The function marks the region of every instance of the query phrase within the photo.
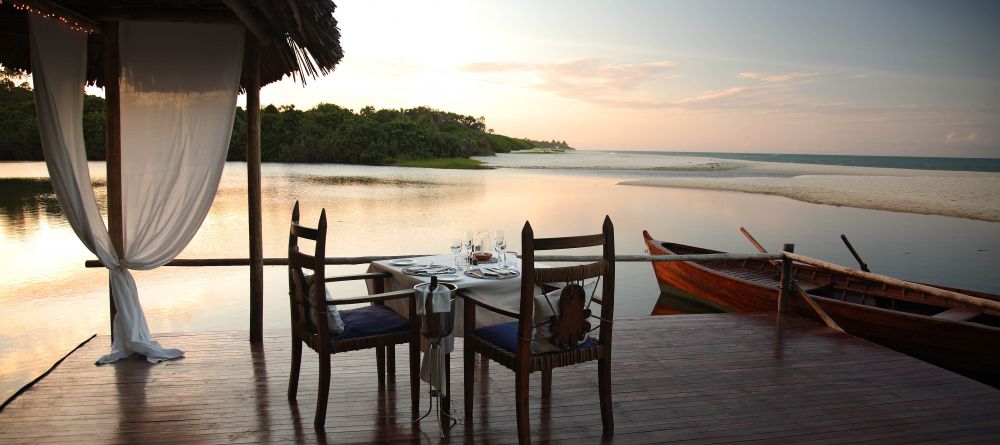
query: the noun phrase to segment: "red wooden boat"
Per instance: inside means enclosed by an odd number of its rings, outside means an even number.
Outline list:
[[[807,265],[795,264],[792,269],[795,280],[846,332],[1000,388],[1000,312],[966,305],[953,300]],[[732,312],[776,311],[777,306],[779,274],[775,266],[765,260],[717,260],[704,262],[653,262],[653,268],[660,285],[681,295],[701,299],[709,306]],[[643,231],[650,255],[702,254],[723,252],[656,240]],[[801,298],[793,296],[789,302],[790,311],[803,316],[819,320],[815,312]],[[934,286],[943,289],[1000,302],[1000,295]]]

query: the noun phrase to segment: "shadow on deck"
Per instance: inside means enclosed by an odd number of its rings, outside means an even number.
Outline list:
[[[1000,439],[1000,391],[980,383],[848,335],[839,334],[805,319],[773,314],[712,314],[620,319],[616,323],[613,369],[613,394],[616,429],[613,438],[601,439],[596,363],[554,370],[553,397],[545,402],[538,397],[540,377],[532,376],[531,429],[535,442],[692,443],[997,443]],[[185,358],[152,366],[137,356],[116,365],[97,367],[92,363],[108,349],[108,337],[98,337],[67,358],[58,368],[0,413],[0,443],[314,443],[423,442],[516,443],[512,372],[495,364],[478,370],[473,423],[453,427],[442,440],[437,425],[429,418],[416,427],[411,424],[405,348],[397,348],[397,378],[380,391],[374,373],[374,350],[335,355],[326,431],[313,430],[317,367],[315,355],[305,355],[297,404],[285,400],[291,344],[285,332],[270,332],[259,347],[250,347],[245,331],[158,335],[163,345],[185,349]],[[461,340],[452,357],[453,407],[462,408]],[[427,409],[427,394],[421,398],[421,411]]]

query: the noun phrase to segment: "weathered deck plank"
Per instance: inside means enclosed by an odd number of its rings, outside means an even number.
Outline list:
[[[1000,442],[1000,391],[870,343],[838,333],[804,319],[763,314],[712,314],[624,319],[616,322],[613,381],[616,432],[609,442],[622,443],[991,443]],[[56,370],[0,413],[0,443],[298,443],[439,442],[437,425],[426,420],[416,429],[410,423],[409,395],[404,373],[380,392],[374,374],[374,352],[336,354],[326,431],[312,429],[317,367],[314,355],[305,355],[297,404],[285,400],[291,343],[284,332],[268,332],[261,347],[250,348],[245,331],[160,335],[161,342],[186,349],[186,358],[153,366],[138,358],[99,368],[91,363],[104,352],[108,339],[99,337],[69,357]],[[552,400],[531,399],[532,433],[537,442],[597,442],[601,440],[595,364],[556,369]],[[487,370],[478,367],[474,420],[471,425],[459,425],[449,431],[450,439],[472,443],[516,443],[512,373],[495,364]],[[461,341],[452,362],[454,407],[461,407]],[[407,351],[398,347],[397,360],[404,364]],[[539,378],[532,378],[532,394],[539,394]]]

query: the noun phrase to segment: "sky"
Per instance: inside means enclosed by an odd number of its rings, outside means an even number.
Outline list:
[[[300,85],[287,79],[263,88],[261,102],[307,109],[325,101],[356,110],[368,105],[383,108],[426,106],[486,118],[487,126],[504,135],[544,140],[564,140],[579,149],[598,149],[1000,157],[1000,2],[988,1],[853,0],[727,1],[433,1],[339,0],[337,13],[345,56],[333,74]]]

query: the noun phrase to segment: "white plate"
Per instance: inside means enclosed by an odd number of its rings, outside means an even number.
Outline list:
[[[412,259],[396,259],[396,260],[389,261],[391,265],[400,266],[406,266],[410,265],[415,264],[416,261]]]
[[[444,275],[438,275],[438,281],[445,282],[454,282],[459,281],[463,278],[461,276],[453,274],[446,274]]]

